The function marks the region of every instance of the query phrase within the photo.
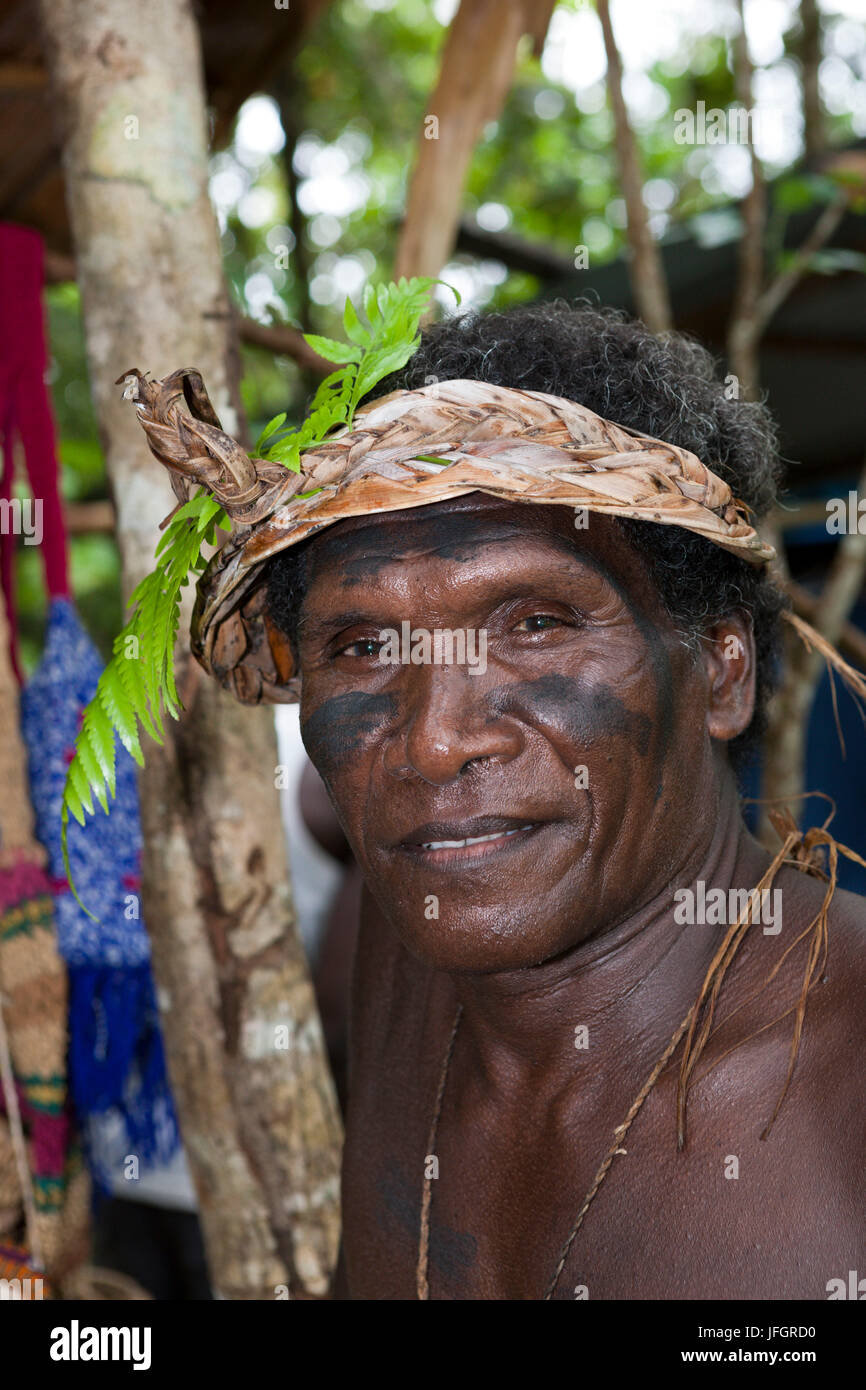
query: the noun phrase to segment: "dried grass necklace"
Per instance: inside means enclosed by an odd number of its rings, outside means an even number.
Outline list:
[[[571,1248],[591,1203],[603,1183],[629,1128],[658,1077],[684,1034],[692,1016],[691,1009],[682,1022],[633,1103],[623,1123],[615,1129],[613,1142],[592,1183],[569,1234],[561,1250],[557,1264],[544,1296],[545,1302],[553,1298]],[[430,1217],[433,1178],[425,1175],[422,1202],[419,1248],[416,1275],[417,1296],[419,1300],[429,1300],[429,1284],[428,1280]],[[428,1141],[428,1156],[434,1153],[447,1079],[462,1012],[462,1005],[458,1005],[442,1068]]]
[[[728,928],[708,970],[697,1000],[679,1025],[614,1134],[614,1138],[581,1205],[543,1297],[545,1302],[553,1299],[570,1252],[588,1210],[603,1183],[637,1114],[686,1032],[686,1043],[680,1066],[677,1101],[677,1140],[680,1151],[685,1143],[686,1097],[691,1076],[708,1042],[722,1024],[712,1029],[715,1008],[724,977],[752,922],[752,912],[762,890],[770,885],[785,862],[828,882],[821,908],[806,928],[791,943],[750,999],[762,991],[775,977],[794,948],[810,934],[802,988],[796,1003],[758,1030],[762,1033],[794,1012],[795,1018],[787,1075],[773,1113],[761,1137],[767,1138],[790,1084],[799,1046],[808,994],[825,972],[828,947],[828,910],[836,887],[838,852],[866,867],[866,860],[839,843],[822,827],[799,833],[789,814],[770,813],[783,842],[737,921]],[[429,1301],[429,1263],[430,1221],[433,1177],[425,1174],[422,1195],[418,1256],[416,1270],[417,1299]],[[427,1155],[434,1155],[446,1084],[463,1009],[458,1005],[441,1069],[428,1140]],[[828,849],[828,872],[824,872],[816,858],[818,848]],[[702,1077],[734,1048],[729,1048],[702,1073]],[[741,1046],[757,1034],[752,1034],[734,1046]]]

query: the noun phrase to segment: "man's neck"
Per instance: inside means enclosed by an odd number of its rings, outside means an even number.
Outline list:
[[[600,1059],[608,1050],[621,1051],[624,1038],[634,1038],[658,1052],[694,1003],[725,927],[675,922],[674,890],[703,884],[724,889],[754,887],[766,867],[766,854],[749,834],[743,822],[734,784],[722,791],[712,836],[703,847],[698,846],[666,885],[622,920],[542,965],[517,971],[455,976],[455,987],[464,1012],[460,1032],[469,1036],[481,1070],[495,1086],[503,1075],[526,1069],[538,1074],[568,1066],[570,1052],[580,1041],[575,1028],[586,1028],[586,1044]]]

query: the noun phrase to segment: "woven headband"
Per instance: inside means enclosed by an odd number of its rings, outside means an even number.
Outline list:
[[[465,380],[445,381],[419,390],[395,392],[356,412],[353,427],[302,453],[300,474],[272,461],[251,458],[220,426],[198,372],[183,369],[155,382],[133,370],[125,375],[152,453],[169,469],[174,493],[183,502],[202,484],[223,507],[231,522],[232,534],[201,575],[191,628],[191,648],[204,669],[245,703],[290,702],[299,699],[299,682],[288,640],[266,612],[266,561],[317,531],[347,518],[432,504],[478,491],[501,498],[582,508],[586,511],[682,527],[757,565],[769,563],[775,551],[760,539],[728,485],[689,451],[603,419],[581,405],[551,395]]]

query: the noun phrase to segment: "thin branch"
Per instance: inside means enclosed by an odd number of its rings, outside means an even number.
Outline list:
[[[287,325],[267,325],[245,318],[238,322],[238,333],[242,342],[264,348],[276,354],[290,357],[300,366],[319,376],[325,376],[334,370],[333,365],[324,359],[307,344],[299,330]]]
[[[300,330],[288,325],[266,325],[247,318],[238,318],[236,325],[238,336],[242,342],[265,348],[276,355],[288,356],[300,366],[316,376],[325,376],[333,370],[333,366],[312,349],[306,342]],[[46,284],[63,283],[76,280],[76,267],[73,258],[45,250],[44,271]]]
[[[764,797],[793,801],[803,792],[806,736],[809,715],[824,664],[820,653],[797,643],[791,644],[783,681],[774,703],[766,746]],[[819,634],[830,644],[838,643],[847,629],[849,615],[862,589],[866,575],[866,537],[855,529],[841,537],[821,593],[813,602],[813,612],[805,615]],[[866,466],[865,462],[857,486],[857,495],[866,493]],[[854,658],[863,661],[862,651],[858,651]]]
[[[837,636],[833,640],[843,655],[866,672],[866,633],[849,621],[844,621],[839,628]],[[819,610],[821,599],[793,580],[786,580],[782,586],[790,598],[794,612],[816,628],[821,620]]]
[[[46,247],[43,254],[43,261],[44,279],[46,284],[57,284],[76,280],[77,276],[76,266],[73,257],[52,251]]]
[[[846,621],[862,589],[866,575],[866,534],[861,534],[856,528],[843,535],[837,546],[826,581],[819,597],[812,623],[816,630],[832,644],[836,644]],[[855,489],[858,497],[866,496],[866,459]],[[819,658],[810,670],[816,683],[823,664]]]
[[[816,253],[831,239],[841,222],[848,204],[848,196],[842,191],[824,209],[811,231],[795,254],[790,264],[768,287],[760,296],[755,306],[754,323],[756,333],[759,337],[772,318],[808,270],[810,262]]]
[[[616,152],[627,215],[627,236],[629,248],[629,274],[638,314],[653,332],[663,332],[672,328],[672,317],[668,292],[659,249],[650,231],[646,205],[643,199],[643,177],[636,140],[630,122],[622,88],[622,63],[616,44],[610,15],[609,0],[597,0],[597,9],[602,28],[607,59],[607,81],[614,121]]]
[[[756,398],[760,387],[757,348],[759,333],[756,321],[756,313],[764,278],[764,238],[766,226],[767,198],[764,176],[754,145],[751,116],[752,109],[752,68],[745,31],[744,0],[738,0],[739,28],[734,44],[735,83],[738,101],[745,114],[745,125],[752,179],[751,188],[740,205],[744,228],[738,249],[738,278],[728,336],[728,354],[731,367],[745,398]]]
[[[749,310],[738,319],[735,312],[729,334],[729,358],[735,375],[748,386],[747,395],[757,395],[759,383],[758,348],[761,337],[778,310],[807,272],[812,258],[835,233],[846,210],[847,196],[842,193],[827,205],[786,269],[778,275],[758,297]],[[788,579],[789,573],[778,515],[774,513],[763,525],[764,536],[777,550],[775,569],[777,579]]]
[[[820,17],[816,0],[800,0],[800,18],[802,31],[801,42],[801,62],[805,149],[807,161],[812,160],[824,150],[826,142],[826,133],[819,89],[819,70],[821,58],[821,42]]]
[[[528,273],[544,281],[554,283],[574,277],[574,260],[540,242],[532,242],[511,232],[492,232],[482,228],[471,218],[463,217],[458,225],[456,248],[482,258],[496,258],[511,269]]]
[[[116,514],[113,502],[109,500],[94,500],[86,502],[66,502],[63,507],[63,514],[67,533],[71,535],[94,534],[103,534],[114,535],[116,524]]]
[[[294,166],[294,157],[303,128],[302,114],[303,90],[297,65],[293,64],[291,68],[281,72],[273,86],[273,93],[278,105],[285,141],[282,156],[289,210],[290,227],[295,241],[292,260],[298,307],[298,320],[304,332],[312,331],[311,302],[309,293],[310,261],[306,237],[306,219],[298,201],[299,179]]]

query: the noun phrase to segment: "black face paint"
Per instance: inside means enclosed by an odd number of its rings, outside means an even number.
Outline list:
[[[653,801],[657,803],[661,796],[663,783],[662,772],[667,750],[673,736],[675,719],[675,700],[673,676],[669,657],[657,629],[648,621],[645,625],[639,624],[647,642],[658,691],[658,733],[656,763],[658,770],[658,779]]]
[[[427,516],[413,526],[406,539],[411,547],[435,551],[440,557],[460,563],[473,560],[477,557],[479,549],[484,543],[484,536],[479,534],[479,524],[477,515],[471,512],[455,512],[447,514]]]
[[[361,554],[345,560],[340,567],[340,580],[342,587],[349,588],[367,580],[376,580],[382,568],[391,563],[391,558],[387,555],[379,553],[377,554]]]
[[[417,1232],[420,1216],[418,1201],[417,1183],[413,1190],[399,1162],[389,1161],[376,1179],[376,1189],[380,1204],[377,1214],[377,1224],[381,1227],[386,1227],[392,1222],[413,1235]]]
[[[597,692],[590,698],[586,687],[582,688],[584,722],[588,715],[592,727],[600,731],[627,733],[643,756],[654,741],[653,761],[658,774],[654,798],[657,802],[662,793],[664,764],[675,728],[675,691],[670,659],[664,642],[655,624],[636,604],[633,597],[600,557],[587,550],[580,550],[569,537],[550,537],[554,545],[599,573],[619,596],[646,645],[657,691],[655,730],[648,716],[627,711],[612,691]],[[428,515],[411,528],[411,546],[435,549],[441,556],[462,562],[474,559],[484,538],[479,536],[477,515],[472,511]],[[376,701],[394,698],[353,693],[337,700],[356,700],[365,704],[364,726],[357,729],[357,738],[348,730],[323,729],[318,721],[309,735],[323,751],[310,758],[334,758],[334,765],[357,750],[363,738],[372,732],[381,717],[373,712]],[[393,561],[387,553],[357,555],[358,535],[331,535],[324,539],[324,550],[316,560],[324,564],[342,563],[348,586],[375,577],[381,567]],[[342,723],[353,717],[351,706],[335,710],[334,719]],[[545,695],[542,691],[536,696],[554,704],[560,698],[551,687]],[[573,690],[568,699],[576,699],[578,692]],[[400,544],[407,543],[401,530]]]
[[[674,732],[675,716],[675,696],[673,676],[669,656],[658,629],[651,620],[636,604],[633,596],[603,560],[591,551],[579,549],[574,540],[554,534],[545,539],[572,559],[576,558],[602,576],[624,604],[647,647],[658,694],[657,709],[657,734],[654,761],[659,773],[654,800],[658,801],[662,790],[662,767]]]
[[[581,746],[590,746],[600,738],[615,735],[623,735],[634,744],[639,755],[644,757],[648,751],[653,724],[646,713],[630,711],[609,686],[597,684],[559,674],[550,674],[534,680],[513,683],[496,688],[489,693],[487,702],[492,714],[535,712],[541,723],[553,727]]]
[[[614,590],[627,608],[648,649],[658,695],[657,708],[657,735],[654,762],[659,773],[653,801],[658,802],[662,792],[664,763],[669,745],[673,735],[675,720],[675,699],[674,684],[669,655],[656,626],[635,604],[633,597],[600,558],[587,551],[571,551],[578,554],[580,559],[600,573]]]
[[[316,565],[339,567],[341,582],[350,588],[363,579],[375,578],[382,567],[391,564],[412,550],[431,550],[443,558],[462,563],[474,560],[486,537],[479,535],[479,523],[475,513],[452,512],[447,514],[426,516],[409,525],[384,522],[394,539],[389,550],[382,550],[381,522],[375,534],[376,551],[358,554],[356,549],[364,544],[363,533],[351,532],[347,535],[329,535],[322,540],[316,554]],[[495,532],[496,538],[501,538],[501,532]]]
[[[339,570],[341,584],[350,586],[369,578],[375,579],[380,568],[389,562],[389,557],[385,552],[368,553],[362,550],[359,554],[359,536],[354,532],[344,536],[338,529],[329,531],[318,539],[311,556],[313,569],[311,578],[327,569]]]
[[[302,741],[311,760],[326,782],[346,761],[359,752],[364,742],[384,723],[394,715],[396,708],[396,698],[392,693],[370,694],[359,691],[352,691],[326,700],[301,724]]]

